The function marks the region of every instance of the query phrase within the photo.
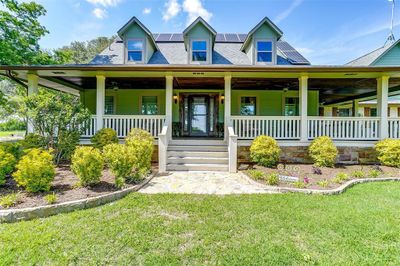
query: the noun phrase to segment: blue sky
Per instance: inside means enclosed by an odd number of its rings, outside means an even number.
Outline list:
[[[51,32],[40,43],[45,48],[56,48],[69,43],[74,40],[86,40],[100,36],[113,36],[132,16],[136,16],[153,32],[182,32],[186,25],[200,14],[219,32],[227,32],[246,33],[260,21],[264,16],[268,16],[283,30],[285,39],[304,54],[314,64],[343,64],[359,56],[383,45],[389,31],[389,20],[390,6],[388,0],[249,0],[245,1],[239,0],[35,0],[46,7],[48,14],[40,21]],[[395,36],[400,38],[400,0],[396,7]]]

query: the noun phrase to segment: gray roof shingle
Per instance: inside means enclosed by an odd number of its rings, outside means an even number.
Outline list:
[[[148,63],[149,64],[188,64],[188,55],[184,45],[182,34],[152,34],[155,40],[159,49],[153,54]],[[243,65],[251,65],[251,61],[249,57],[240,50],[246,35],[244,34],[234,34],[238,37],[233,41],[227,41],[227,36],[232,36],[231,34],[217,34],[212,57],[212,64]],[[113,43],[93,59],[89,64],[124,64],[124,45],[119,36]],[[277,43],[277,51],[278,58],[277,63],[280,65],[288,65],[292,64],[299,65],[308,65],[311,63],[306,59],[296,50],[284,40],[279,40]]]

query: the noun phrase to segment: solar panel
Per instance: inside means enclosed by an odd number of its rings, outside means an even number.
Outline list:
[[[154,40],[158,40],[157,39],[159,35],[158,33],[154,34],[153,35]]]
[[[216,42],[225,42],[225,38],[224,34],[222,34],[218,33],[216,36]]]
[[[308,62],[301,54],[294,50],[290,51],[284,51],[284,53],[288,58],[289,59],[297,63],[304,63]]]
[[[244,42],[247,36],[247,34],[238,34],[238,36],[241,42]]]
[[[159,34],[159,35],[156,41],[162,42],[166,42],[169,41],[172,35],[173,34]]]
[[[276,43],[278,44],[277,45],[280,50],[285,51],[290,51],[295,50],[294,48],[285,41],[280,41]]]
[[[240,41],[238,35],[236,34],[232,34],[228,33],[230,34],[225,34],[225,38],[227,42],[238,42]]]
[[[183,34],[172,34],[172,38],[171,36],[170,41],[175,42],[183,42]]]

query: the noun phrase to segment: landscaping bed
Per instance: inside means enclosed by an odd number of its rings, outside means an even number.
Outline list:
[[[79,185],[79,180],[74,173],[73,173],[68,165],[63,165],[56,168],[56,174],[51,186],[50,192],[28,193],[22,188],[17,186],[16,182],[12,178],[8,178],[5,185],[0,187],[0,198],[9,195],[17,195],[18,198],[15,205],[11,206],[10,208],[17,209],[50,205],[50,203],[46,200],[45,196],[55,194],[57,199],[55,203],[61,203],[94,197],[104,195],[121,190],[115,186],[115,178],[108,169],[103,170],[101,178],[99,183],[94,185],[84,187]],[[127,182],[124,188],[132,187],[141,181],[135,183]],[[157,171],[156,166],[152,166],[152,172]],[[7,209],[1,206],[0,205],[0,210]]]
[[[347,181],[354,179],[371,178],[398,177],[400,178],[400,169],[394,167],[370,165],[337,165],[331,168],[327,167],[316,167],[310,164],[281,164],[274,168],[270,168],[257,165],[252,165],[249,170],[243,171],[245,174],[254,180],[263,184],[272,185],[279,187],[299,188],[318,189],[324,190],[336,188]],[[279,180],[277,183],[271,184],[268,179],[272,175],[276,174],[279,175]],[[298,177],[298,181],[294,180]],[[286,180],[293,178],[293,180]]]

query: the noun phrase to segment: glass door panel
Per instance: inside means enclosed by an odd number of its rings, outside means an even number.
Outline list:
[[[208,133],[208,104],[207,97],[203,96],[193,96],[195,97],[191,97],[191,135],[200,136],[206,136]]]

